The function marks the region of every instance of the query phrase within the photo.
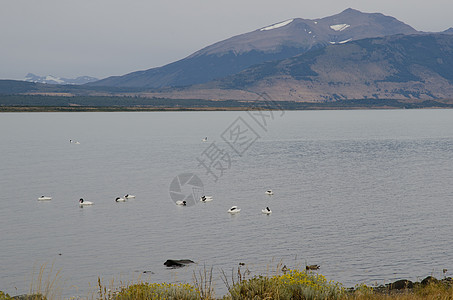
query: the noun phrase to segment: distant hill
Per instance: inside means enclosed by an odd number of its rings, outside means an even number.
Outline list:
[[[85,84],[90,82],[94,82],[99,80],[100,79],[88,76],[81,76],[76,78],[70,79],[72,78],[62,78],[50,75],[44,76],[39,76],[32,73],[28,73],[24,79],[24,81],[38,83],[54,84],[69,85],[69,84],[74,85],[80,85]]]
[[[396,35],[387,37],[364,39],[343,44],[332,45],[283,60],[268,62],[253,66],[241,72],[210,83],[199,85],[184,89],[175,89],[153,94],[173,98],[193,97],[197,95],[205,99],[227,99],[250,100],[257,99],[264,93],[273,100],[312,101],[329,101],[353,99],[419,99],[423,100],[453,98],[453,34],[417,34],[415,35]]]
[[[103,87],[64,85],[54,85],[5,80],[0,80],[0,94],[36,94],[68,96],[112,96],[117,95],[172,99],[239,100],[263,100],[317,102],[358,99],[402,99],[418,101],[446,99],[453,99],[453,35],[443,33],[431,34],[397,35],[359,40],[341,44],[333,44],[286,59],[266,62],[252,66],[236,74],[206,83],[182,88],[143,89],[139,88]]]
[[[181,60],[169,64],[162,67],[130,73],[122,76],[114,76],[88,84],[92,86],[102,86],[148,88],[155,88],[185,86],[203,83],[237,73],[253,65],[268,61],[285,59],[315,49],[319,49],[331,44],[341,44],[360,39],[372,37],[379,37],[396,34],[415,34],[416,30],[392,17],[377,13],[365,13],[352,9],[347,9],[341,13],[328,17],[313,20],[297,18],[288,20],[233,37],[206,47]]]
[[[18,94],[27,93],[29,92],[37,89],[37,85],[34,83],[21,81],[13,80],[0,80],[0,94]]]

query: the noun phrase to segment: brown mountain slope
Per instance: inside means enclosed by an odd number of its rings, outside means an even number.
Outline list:
[[[417,99],[424,100],[453,98],[453,35],[441,34],[425,34],[423,35],[400,35],[388,37],[362,40],[339,45],[333,45],[288,59],[265,63],[249,68],[238,74],[210,83],[177,90],[168,90],[155,95],[177,98],[223,99],[252,100],[257,99],[261,93],[266,92],[273,100],[312,101],[332,101],[342,99]]]

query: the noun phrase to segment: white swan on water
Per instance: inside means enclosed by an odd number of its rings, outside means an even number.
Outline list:
[[[92,205],[95,203],[88,201],[84,201],[84,199],[82,198],[79,199],[79,205],[81,206],[85,206]]]
[[[228,213],[233,214],[238,213],[242,210],[240,209],[236,206],[232,206],[228,211]]]
[[[200,201],[203,202],[208,202],[213,200],[213,197],[211,196],[202,196],[201,198],[200,196]]]
[[[269,208],[269,207],[264,208],[266,209],[262,209],[262,213],[264,214],[268,214],[268,215],[272,213],[272,212]]]

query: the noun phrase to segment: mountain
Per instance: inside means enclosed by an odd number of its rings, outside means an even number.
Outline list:
[[[343,44],[332,45],[283,60],[267,62],[253,66],[237,74],[212,82],[184,89],[175,89],[151,95],[156,97],[187,98],[212,99],[258,100],[263,93],[269,98],[275,100],[306,101],[328,101],[358,99],[414,99],[418,100],[453,99],[453,34],[432,34],[398,35],[358,40]]]
[[[445,33],[453,33],[453,27],[450,27],[450,28],[442,32]]]
[[[28,73],[24,79],[24,81],[38,83],[55,84],[68,85],[80,85],[85,84],[90,82],[94,82],[99,80],[100,79],[96,78],[88,76],[81,76],[74,79],[62,78],[56,77],[51,75],[43,76],[38,76],[32,73]]]
[[[36,89],[36,83],[27,82],[15,80],[0,80],[0,95],[5,94],[18,94],[27,93]]]
[[[203,83],[237,73],[253,65],[267,61],[285,59],[315,49],[322,48],[330,44],[341,44],[360,39],[372,37],[379,37],[396,34],[415,34],[416,30],[392,17],[377,13],[365,13],[352,9],[347,9],[340,13],[329,17],[312,20],[297,18],[291,19],[227,39],[204,48],[183,59],[164,66],[143,71],[139,71],[120,76],[114,76],[89,84],[93,86],[103,86],[153,88],[184,86]]]

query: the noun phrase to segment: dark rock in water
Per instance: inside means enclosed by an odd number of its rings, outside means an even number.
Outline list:
[[[427,277],[421,281],[422,286],[423,285],[427,285],[432,283],[436,283],[435,284],[439,282],[439,280],[432,276],[429,276]]]
[[[395,281],[395,282],[390,284],[389,287],[389,289],[393,290],[394,289],[398,290],[405,289],[410,289],[414,287],[414,283],[412,281],[403,279],[401,280]]]
[[[194,263],[192,260],[186,259],[178,260],[174,260],[168,259],[164,264],[165,266],[170,267],[182,267],[189,264]]]

